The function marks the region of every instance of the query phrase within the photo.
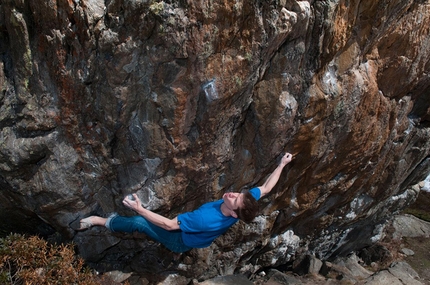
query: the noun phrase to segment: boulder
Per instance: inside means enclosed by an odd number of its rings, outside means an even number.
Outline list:
[[[408,263],[399,261],[401,262],[396,262],[392,264],[388,270],[391,274],[399,279],[403,284],[418,285],[424,284],[423,283],[419,281],[419,277],[417,273]]]
[[[240,275],[225,275],[227,276],[222,276],[213,278],[202,282],[195,282],[192,284],[197,285],[247,285],[253,285],[254,283],[244,276]]]
[[[137,272],[152,284],[165,280],[167,271],[179,275],[171,280],[205,280],[221,275],[254,274],[263,268],[282,266],[308,254],[322,260],[333,260],[379,241],[384,223],[416,199],[430,168],[430,87],[428,46],[430,15],[427,2],[410,0],[344,1],[149,1],[103,0],[81,1],[33,1],[7,0],[0,3],[0,214],[2,233],[13,231],[39,234],[67,242],[73,241],[89,265],[101,272],[120,270]],[[134,215],[120,203],[125,195],[136,192],[146,208],[170,218],[195,209],[205,202],[220,199],[225,191],[238,191],[263,184],[285,151],[294,153],[294,160],[286,168],[273,192],[260,201],[261,212],[252,224],[238,223],[206,249],[194,249],[178,257],[143,235],[112,233],[100,228],[78,233],[69,226],[74,222],[91,214],[107,216],[111,213]]]
[[[395,230],[393,234],[393,239],[398,239],[402,237],[430,237],[430,223],[411,215],[399,215],[395,216],[392,224]]]
[[[406,248],[402,248],[401,247],[400,252],[408,256],[413,256],[415,254],[413,250]]]
[[[367,285],[402,285],[405,283],[403,283],[396,277],[391,274],[386,270],[384,270],[379,272],[370,278],[364,283]]]

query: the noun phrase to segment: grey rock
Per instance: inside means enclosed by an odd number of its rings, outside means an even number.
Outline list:
[[[309,269],[309,273],[312,274],[318,274],[321,269],[322,265],[323,265],[322,261],[317,258],[313,256],[311,256]]]
[[[302,280],[299,279],[293,276],[286,274],[274,269],[271,269],[268,274],[269,279],[267,282],[267,284],[302,284]]]
[[[416,271],[412,269],[412,268],[408,263],[404,262],[396,262],[392,264],[388,270],[391,274],[399,279],[403,284],[414,285],[422,285],[423,283],[419,281],[419,277]]]
[[[411,215],[397,215],[394,219],[393,224],[395,231],[392,238],[398,239],[401,237],[430,237],[430,223],[415,217]]]
[[[402,248],[401,247],[400,252],[408,256],[412,256],[416,253],[412,250],[407,248]]]
[[[116,282],[121,283],[125,281],[131,277],[132,273],[126,273],[119,271],[111,271],[103,274],[105,276],[109,277],[112,281]]]
[[[418,274],[405,262],[394,262],[388,270],[384,270],[376,273],[372,276],[366,280],[364,284],[369,285],[388,285],[392,284],[397,285],[405,284],[418,285],[423,285],[423,283],[417,279],[419,279]]]
[[[187,278],[176,273],[171,273],[173,274],[168,274],[163,281],[156,283],[159,285],[186,285],[190,283],[190,280]]]
[[[225,276],[221,276],[210,279],[196,284],[201,285],[253,285],[254,283],[249,280],[245,276],[241,275],[229,275]]]
[[[352,254],[346,258],[342,258],[337,260],[336,263],[337,266],[341,266],[345,267],[348,271],[348,273],[354,277],[356,279],[365,279],[372,275],[374,273],[370,271],[369,271],[359,264],[359,260],[357,256],[354,254]]]
[[[405,285],[399,279],[391,274],[386,270],[384,270],[377,273],[367,280],[364,284],[369,285]]]

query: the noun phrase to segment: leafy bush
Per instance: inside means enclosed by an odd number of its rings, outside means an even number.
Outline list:
[[[63,245],[50,245],[44,240],[38,237],[34,236],[26,238],[25,236],[17,234],[12,234],[4,238],[0,238],[0,284],[26,284],[30,285],[55,284],[83,284],[87,285],[100,284],[98,276],[92,274],[90,270],[84,266],[84,262],[81,258],[77,257],[71,244]]]

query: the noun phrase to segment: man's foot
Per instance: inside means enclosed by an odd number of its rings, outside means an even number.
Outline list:
[[[85,218],[80,220],[80,221],[77,220],[71,223],[70,227],[73,229],[77,231],[82,231],[90,228],[94,226],[105,226],[107,219],[102,217],[96,216],[92,216]]]
[[[86,218],[85,218],[81,220],[80,221],[80,228],[77,230],[85,230],[90,228],[94,225],[92,219],[94,218],[91,216]]]
[[[93,220],[94,216],[91,216],[86,218],[79,220],[81,221],[76,221],[71,224],[71,228],[77,231],[82,231],[90,228],[95,225],[94,224]]]

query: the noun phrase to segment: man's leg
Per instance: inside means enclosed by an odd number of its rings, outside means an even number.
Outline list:
[[[93,226],[105,226],[107,219],[108,218],[105,218],[97,216],[92,216],[90,217],[82,220],[88,220],[92,225]]]
[[[97,216],[89,216],[91,217],[84,218],[78,221],[75,221],[70,224],[71,228],[72,228],[77,231],[82,231],[90,228],[94,226],[105,226],[106,220],[108,219]]]
[[[125,232],[130,233],[137,232],[144,233],[153,239],[161,243],[169,249],[175,252],[184,252],[192,249],[183,244],[181,231],[168,231],[151,223],[141,216],[126,217],[115,215],[104,220],[104,225],[113,232]],[[98,223],[103,223],[103,218],[94,221]]]

